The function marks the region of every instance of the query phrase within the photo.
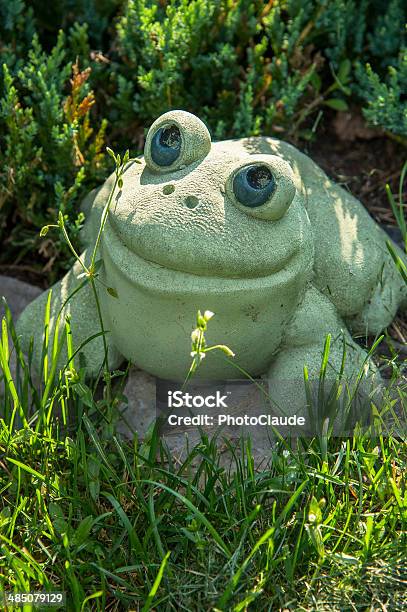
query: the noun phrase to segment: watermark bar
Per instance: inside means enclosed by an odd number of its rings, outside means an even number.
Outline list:
[[[322,388],[320,383],[309,384],[305,390],[304,381],[282,381],[270,388],[266,380],[256,380],[202,381],[194,380],[184,387],[181,382],[158,380],[156,388],[156,407],[160,433],[165,436],[202,431],[211,436],[216,434],[232,438],[246,433],[254,437],[274,437],[278,436],[305,437],[322,435],[347,436],[357,433],[388,435],[405,435],[407,430],[406,407],[397,402],[397,389],[382,386],[368,392],[359,388],[353,389],[334,380],[325,382]],[[292,398],[293,410],[281,410],[279,401],[283,396],[286,401],[287,396]]]
[[[60,609],[66,607],[66,593],[61,591],[36,591],[24,592],[6,591],[4,592],[0,592],[0,609],[8,610],[12,610],[26,606],[33,606],[33,609],[42,609],[45,607],[56,608]]]

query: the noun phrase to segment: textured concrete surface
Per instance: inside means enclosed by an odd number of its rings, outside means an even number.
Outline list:
[[[154,420],[156,412],[156,386],[155,377],[135,367],[131,367],[124,391],[124,395],[128,398],[128,403],[126,407],[121,409],[122,418],[118,424],[117,429],[118,433],[127,438],[132,438],[135,434],[140,439],[144,438],[150,426]]]
[[[407,306],[407,290],[386,249],[386,236],[357,199],[330,180],[312,160],[287,143],[271,138],[255,137],[213,143],[200,119],[177,110],[160,117],[150,129],[142,162],[129,164],[124,175],[124,185],[114,196],[101,244],[101,280],[118,294],[115,298],[100,285],[99,292],[108,335],[112,367],[125,357],[147,372],[163,378],[181,380],[189,366],[190,338],[197,309],[214,311],[207,336],[208,343],[225,343],[236,353],[236,364],[255,376],[269,372],[270,385],[297,379],[307,363],[312,377],[317,376],[326,332],[337,338],[343,333],[351,355],[346,374],[361,366],[367,354],[353,343],[351,333],[376,334],[391,322],[399,307]],[[234,189],[234,179],[248,166],[261,167],[274,177],[275,188],[264,204],[252,207]],[[100,331],[92,294],[86,290],[77,294],[74,306],[69,306],[74,340]],[[154,163],[151,148],[157,145],[157,130],[173,125],[180,133],[179,156],[165,168]],[[87,245],[94,243],[102,210],[106,204],[114,179],[113,175],[87,198],[85,206],[92,210],[83,236]],[[204,363],[198,374],[204,378],[240,378],[241,372],[215,352]],[[24,312],[19,328],[27,342],[32,333],[38,346],[38,322],[46,300],[43,295]],[[78,265],[54,289],[53,313],[77,283]],[[96,373],[103,357],[99,341],[95,341],[85,349],[89,375]],[[333,345],[330,368],[338,372],[341,362],[341,345]],[[264,187],[248,186],[248,192]]]

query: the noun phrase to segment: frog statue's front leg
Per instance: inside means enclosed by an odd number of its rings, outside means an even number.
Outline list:
[[[74,351],[84,344],[80,352],[84,360],[86,371],[86,377],[92,378],[97,376],[104,362],[105,350],[94,292],[89,282],[76,292],[75,291],[84,280],[81,276],[83,269],[80,263],[76,262],[70,271],[52,287],[50,311],[48,354],[50,358],[57,321],[59,314],[59,339],[63,338],[66,317],[69,316]],[[37,373],[41,371],[41,366],[44,336],[44,320],[49,292],[45,291],[25,309],[17,323],[17,332],[20,338],[22,350],[28,355],[31,338],[33,338],[33,360],[35,369]],[[102,316],[105,331],[104,335],[108,353],[108,364],[110,369],[118,367],[124,359],[113,344],[107,320],[102,311]],[[64,342],[58,361],[58,367],[63,368],[67,362],[66,338]],[[99,293],[107,289],[97,281],[95,290]],[[81,257],[82,261],[89,265],[89,257],[86,250]],[[79,365],[78,355],[75,359],[75,367]],[[86,341],[96,334],[101,334],[87,342]]]
[[[335,425],[341,427],[341,423],[345,424],[345,419],[355,418],[355,409],[359,420],[364,421],[369,404],[368,398],[380,389],[381,378],[377,369],[362,348],[355,343],[330,300],[311,285],[306,293],[286,331],[282,346],[269,368],[268,375],[269,394],[276,411],[285,415],[305,416],[308,431],[320,430],[323,419],[336,413]],[[325,408],[321,394],[320,375],[325,343],[328,333],[331,337],[328,363],[324,377]],[[342,391],[336,403],[332,403],[332,390],[338,390],[337,382],[340,378],[342,385]],[[306,366],[309,378],[308,389],[312,397],[312,401],[307,396],[306,385],[304,381],[304,366]],[[352,410],[351,415],[342,414],[347,400],[347,408]],[[359,414],[362,406],[364,414]],[[362,403],[356,404],[358,398]]]

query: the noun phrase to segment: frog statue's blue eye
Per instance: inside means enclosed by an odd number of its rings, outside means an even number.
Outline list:
[[[237,172],[233,180],[233,190],[236,198],[240,204],[251,208],[255,208],[261,206],[266,203],[276,188],[276,183],[274,177],[269,168],[265,165],[257,163],[244,167]]]
[[[182,141],[180,130],[175,124],[158,129],[154,135],[151,142],[151,158],[158,166],[170,166],[176,161],[180,154]]]

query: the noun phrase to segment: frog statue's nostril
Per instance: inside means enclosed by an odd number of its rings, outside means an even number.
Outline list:
[[[185,204],[187,208],[192,209],[193,209],[197,207],[199,203],[199,199],[195,196],[187,196],[185,200]]]
[[[175,186],[172,184],[165,184],[163,188],[163,194],[165,195],[169,195],[175,191]]]

